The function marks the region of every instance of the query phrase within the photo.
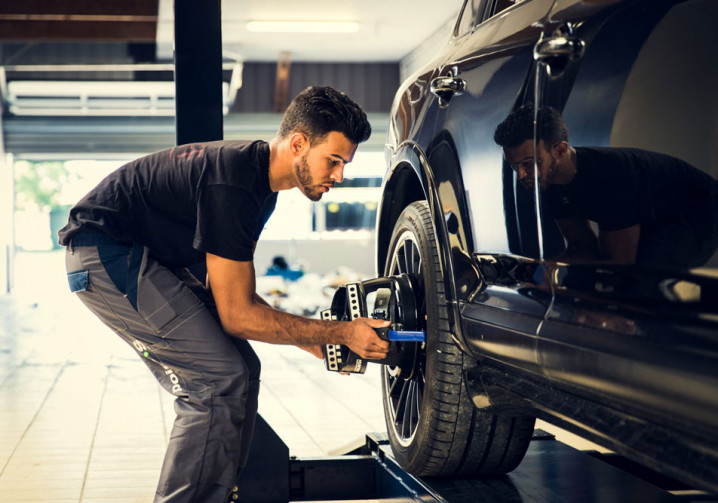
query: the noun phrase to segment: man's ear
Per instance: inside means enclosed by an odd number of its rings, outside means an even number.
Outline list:
[[[290,150],[293,155],[299,155],[309,144],[307,137],[303,133],[299,132],[296,132],[291,134],[289,141]]]
[[[556,158],[561,159],[567,154],[569,145],[566,141],[562,141],[560,142],[555,144],[552,148],[553,153]]]

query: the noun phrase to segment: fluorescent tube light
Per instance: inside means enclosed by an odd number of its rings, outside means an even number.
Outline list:
[[[249,21],[246,26],[247,30],[251,32],[278,33],[353,33],[358,31],[360,25],[356,22],[316,21]]]

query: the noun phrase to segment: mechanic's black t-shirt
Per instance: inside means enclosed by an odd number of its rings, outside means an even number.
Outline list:
[[[696,229],[706,226],[711,220],[707,215],[716,214],[716,180],[682,160],[663,154],[632,148],[575,147],[577,172],[573,180],[567,185],[552,185],[546,190],[545,201],[552,216],[557,219],[579,216],[596,223],[601,231],[613,231],[640,224],[643,231],[676,221]]]
[[[109,175],[71,209],[68,224],[59,231],[59,243],[66,246],[74,233],[81,231],[102,231],[120,242],[137,242],[148,247],[155,258],[168,266],[183,267],[202,262],[207,252],[232,260],[249,261],[253,256],[253,247],[276,204],[277,194],[272,192],[269,183],[269,145],[262,141],[218,141],[178,146],[146,156],[126,164]]]

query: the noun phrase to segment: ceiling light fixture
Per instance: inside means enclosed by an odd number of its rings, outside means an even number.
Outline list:
[[[249,21],[246,26],[248,31],[258,33],[353,33],[358,31],[360,25],[356,22],[334,21]]]

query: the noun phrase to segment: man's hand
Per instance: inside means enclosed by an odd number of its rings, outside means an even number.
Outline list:
[[[363,358],[367,359],[376,360],[383,359],[387,354],[389,347],[388,341],[382,340],[373,329],[390,326],[390,322],[386,320],[379,320],[368,318],[357,318],[350,323],[346,335],[345,343],[350,349]]]

